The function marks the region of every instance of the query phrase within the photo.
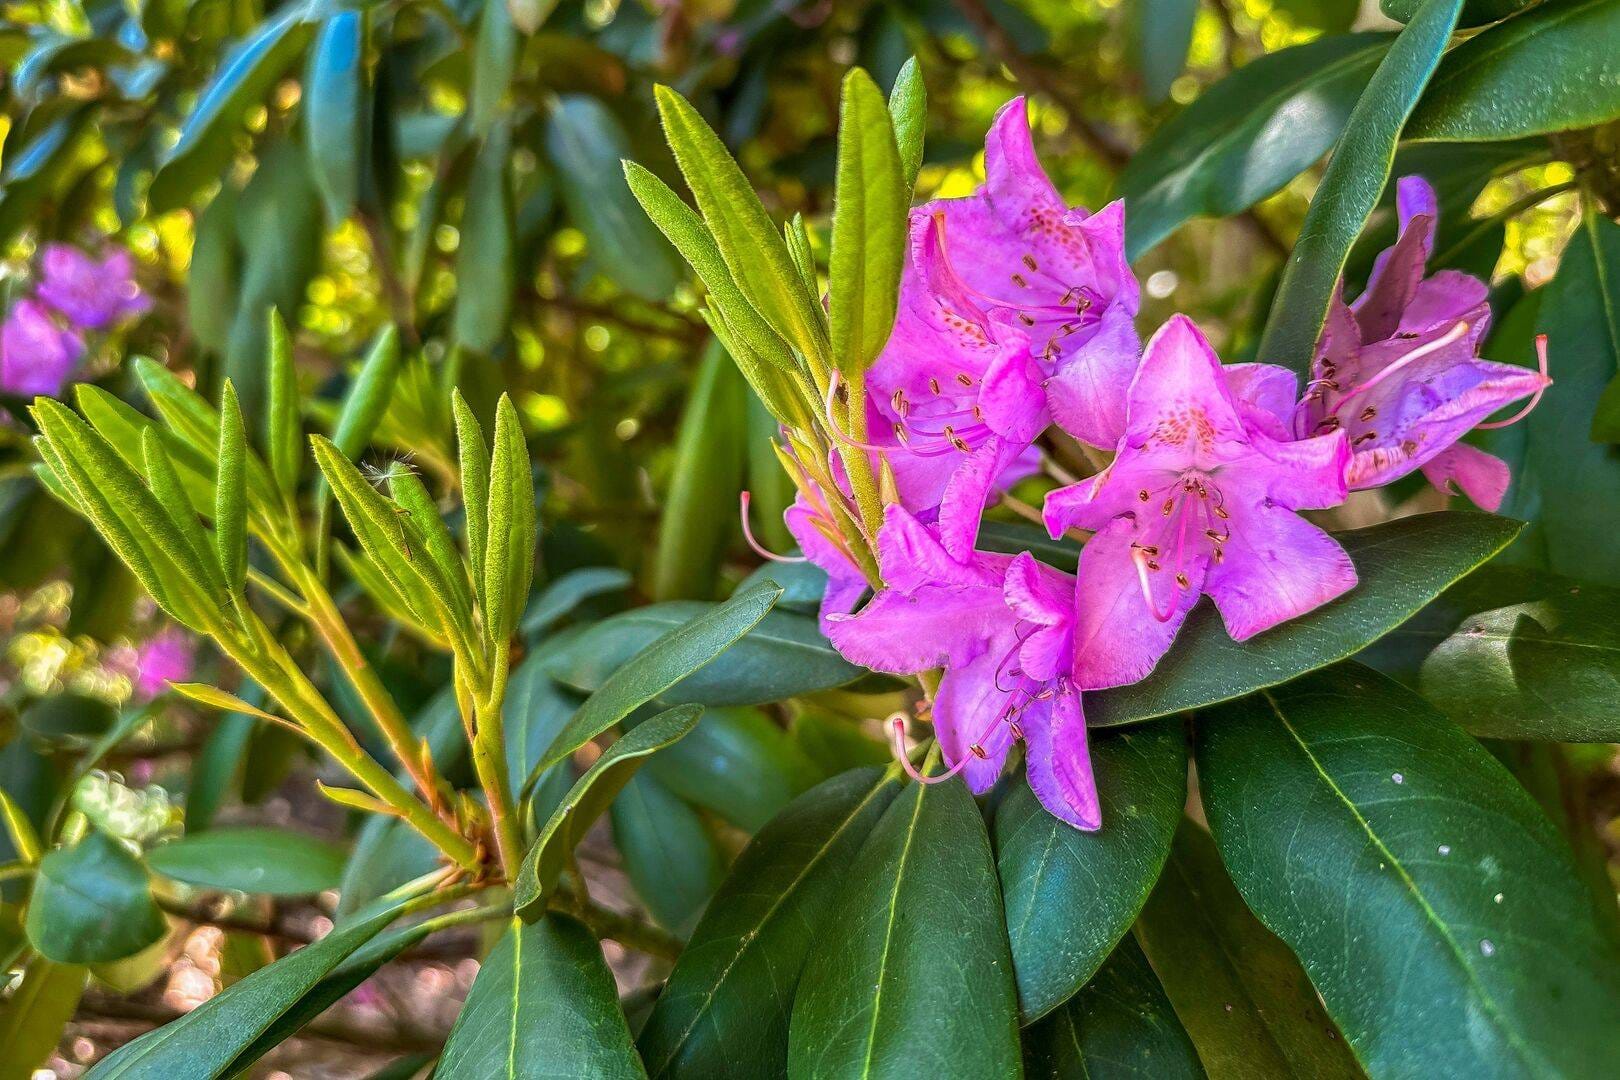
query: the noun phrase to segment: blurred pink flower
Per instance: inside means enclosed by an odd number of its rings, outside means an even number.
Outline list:
[[[185,681],[191,677],[194,666],[194,647],[191,638],[181,629],[170,627],[161,631],[138,647],[134,663],[134,693],[138,699],[149,700],[163,693],[169,681]]]
[[[58,395],[84,355],[84,343],[76,333],[59,325],[46,308],[35,299],[22,299],[15,304],[0,330],[0,390],[17,396]]]
[[[143,313],[150,308],[151,302],[134,279],[132,257],[126,249],[116,248],[100,261],[71,245],[54,243],[46,245],[41,261],[42,279],[36,291],[38,297],[83,329],[102,330],[125,318]]]

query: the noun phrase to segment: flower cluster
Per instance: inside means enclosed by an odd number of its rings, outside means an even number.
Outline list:
[[[986,182],[973,196],[934,202],[912,211],[910,249],[893,336],[866,377],[869,442],[853,444],[827,416],[834,438],[867,454],[894,483],[876,545],[882,587],[861,607],[865,580],[842,542],[826,500],[848,492],[802,491],[787,520],[807,557],[830,574],[822,622],[835,646],[850,660],[896,675],[943,671],[930,709],[947,771],[981,793],[998,778],[1013,743],[1023,741],[1028,779],[1046,809],[1079,829],[1101,824],[1080,694],[1139,681],[1152,671],[1201,595],[1209,595],[1232,638],[1242,641],[1332,600],[1356,585],[1356,570],[1338,542],[1299,513],[1336,506],[1354,489],[1383,485],[1418,468],[1444,491],[1452,483],[1485,508],[1496,508],[1508,483],[1506,465],[1457,440],[1507,403],[1539,394],[1549,381],[1542,373],[1475,357],[1489,317],[1484,283],[1454,271],[1424,276],[1437,219],[1432,189],[1415,176],[1399,182],[1400,239],[1377,262],[1366,290],[1353,304],[1336,300],[1305,388],[1287,368],[1261,363],[1223,365],[1192,320],[1176,315],[1141,349],[1134,326],[1139,290],[1124,255],[1124,206],[1116,202],[1094,214],[1064,204],[1035,157],[1024,101],[1003,107],[986,142]],[[1098,474],[1049,493],[1043,515],[1052,536],[1088,532],[1074,578],[1037,561],[977,550],[979,520],[989,500],[1041,467],[1036,440],[1053,425],[1111,461]]]
[[[68,244],[46,244],[41,260],[41,277],[32,295],[16,302],[0,328],[0,392],[21,396],[58,395],[86,354],[84,332],[106,330],[122,320],[145,312],[151,305],[135,280],[130,252],[118,248],[99,260]]]

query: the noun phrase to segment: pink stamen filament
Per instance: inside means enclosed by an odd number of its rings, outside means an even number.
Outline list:
[[[1526,404],[1512,416],[1504,420],[1475,425],[1480,429],[1497,429],[1509,426],[1524,418],[1536,407],[1548,384],[1544,383],[1534,393]],[[1541,334],[1536,337],[1535,343],[1538,359],[1539,370],[1544,379],[1548,376],[1549,367],[1547,349],[1547,335]]]
[[[891,726],[894,754],[908,776],[916,782],[927,785],[945,782],[960,773],[967,765],[969,758],[965,757],[945,773],[929,776],[922,774],[911,761],[905,745],[905,718],[901,715],[895,715],[891,721]]]
[[[743,490],[739,495],[741,526],[747,543],[756,554],[769,561],[783,563],[800,563],[808,561],[806,556],[788,556],[775,553],[767,549],[756,538],[751,528],[750,515],[751,491]]]
[[[1327,416],[1335,416],[1344,405],[1354,398],[1369,391],[1407,366],[1455,342],[1468,332],[1470,324],[1460,319],[1448,332],[1432,342],[1414,349],[1367,380],[1344,393],[1328,412]]]
[[[1150,612],[1157,622],[1166,623],[1175,615],[1175,602],[1173,599],[1169,609],[1163,613],[1159,611],[1153,596],[1147,563],[1149,554],[1141,547],[1132,547],[1132,558],[1136,566],[1141,589]]]

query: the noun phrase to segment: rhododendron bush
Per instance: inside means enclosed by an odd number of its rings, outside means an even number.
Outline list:
[[[1620,0],[1303,2],[575,3],[516,0],[131,5],[72,0],[9,8],[0,234],[5,245],[0,500],[0,1076],[231,1077],[1607,1077],[1620,1072],[1620,622]]]

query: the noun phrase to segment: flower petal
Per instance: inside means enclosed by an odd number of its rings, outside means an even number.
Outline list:
[[[1106,309],[1093,336],[1084,344],[1059,355],[1045,387],[1053,420],[1064,431],[1083,443],[1098,447],[1114,447],[1125,430],[1127,393],[1140,361],[1141,346],[1130,310],[1116,303]]]
[[[1356,571],[1347,554],[1332,537],[1285,508],[1264,502],[1233,511],[1231,534],[1224,544],[1223,558],[1209,566],[1205,587],[1219,610],[1229,634],[1238,642],[1313,609],[1351,589],[1357,581]]]
[[[1088,748],[1086,731],[1079,693],[1064,689],[1051,700],[1026,709],[1021,719],[1027,746],[1026,774],[1029,784],[1044,808],[1056,817],[1079,829],[1093,832],[1102,826],[1100,806]]]
[[[1083,548],[1077,578],[1074,681],[1079,690],[1100,689],[1134,683],[1147,676],[1170,646],[1186,615],[1199,597],[1199,588],[1178,589],[1167,571],[1150,576],[1160,614],[1168,612],[1169,618],[1161,623],[1149,609],[1132,555],[1133,523],[1123,516],[1097,532]],[[1191,569],[1202,574],[1202,564]]]
[[[1511,481],[1511,472],[1506,462],[1471,445],[1459,442],[1436,455],[1422,466],[1423,474],[1436,488],[1448,494],[1458,489],[1480,508],[1493,512],[1499,509]]]
[[[969,662],[948,668],[942,680],[932,710],[935,731],[946,763],[953,768],[965,761],[962,772],[971,791],[980,795],[994,785],[1001,771],[1014,738],[1007,714],[1009,695],[996,687],[997,670],[1004,651],[993,646]],[[1011,639],[1010,631],[1001,635],[1002,643]],[[971,749],[975,744],[983,753],[982,757]]]

